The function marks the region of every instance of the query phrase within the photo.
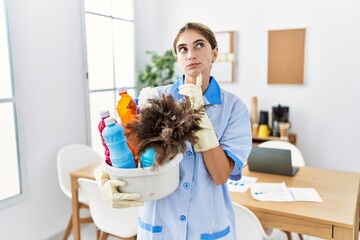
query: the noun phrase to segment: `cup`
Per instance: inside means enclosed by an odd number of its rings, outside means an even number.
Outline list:
[[[280,124],[279,122],[280,136],[280,140],[282,140],[286,141],[290,138],[288,138],[289,134],[290,125],[289,123],[281,122]]]
[[[260,111],[259,125],[265,124],[268,125],[269,123],[269,115],[268,111]]]
[[[270,132],[268,125],[264,124],[261,124],[259,127],[258,133],[258,137],[265,138],[269,136]]]

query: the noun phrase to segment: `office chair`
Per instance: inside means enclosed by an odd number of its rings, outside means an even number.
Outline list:
[[[269,140],[271,141],[266,141],[259,144],[258,147],[272,148],[279,149],[283,149],[290,150],[291,152],[291,157],[292,165],[294,166],[301,167],[305,166],[305,162],[303,157],[300,151],[296,146],[291,143],[285,141],[277,140]],[[292,240],[291,232],[286,231],[282,231],[287,235],[288,240]],[[298,233],[300,240],[304,240],[302,234]]]
[[[72,144],[61,148],[57,154],[57,168],[58,182],[62,191],[67,197],[72,198],[71,189],[71,182],[69,172],[73,171],[92,164],[101,162],[101,158],[93,149],[86,145],[78,144]],[[84,194],[82,189],[79,189],[79,209],[88,209],[87,200]],[[66,229],[63,238],[64,240],[68,239],[72,229],[72,214],[71,216]],[[88,223],[92,222],[92,218],[90,217],[80,218],[80,223]]]
[[[232,202],[235,214],[235,224],[236,230],[237,240],[244,240],[242,239],[251,240],[263,240],[270,239],[270,237],[265,231],[259,220],[254,213],[247,208],[241,205],[234,202]]]
[[[138,213],[139,207],[119,208],[112,208],[111,205],[104,200],[96,182],[96,181],[88,179],[83,178],[79,178],[78,181],[81,187],[84,191],[89,201],[90,212],[95,224],[100,231],[100,236],[99,240],[106,240],[109,235],[123,239],[131,240],[135,240],[137,233],[138,217]]]

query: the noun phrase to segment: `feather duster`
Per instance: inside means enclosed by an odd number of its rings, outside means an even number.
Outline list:
[[[190,108],[190,102],[186,97],[186,101],[176,101],[172,95],[163,95],[156,98],[148,99],[148,103],[147,107],[142,109],[140,113],[137,117],[137,121],[130,122],[126,126],[127,130],[125,134],[131,145],[138,146],[138,151],[137,155],[140,159],[141,154],[148,148],[154,148],[156,154],[152,168],[154,169],[165,164],[180,152],[184,152],[186,148],[186,141],[188,141],[195,145],[197,138],[194,133],[202,128],[200,127],[201,117],[204,113],[203,109],[197,110]]]

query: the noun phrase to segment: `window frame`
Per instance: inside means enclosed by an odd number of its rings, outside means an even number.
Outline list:
[[[100,93],[111,92],[113,93],[114,105],[108,107],[110,108],[114,107],[114,109],[102,109],[105,110],[109,110],[114,112],[116,116],[112,116],[118,118],[116,114],[116,106],[118,97],[116,83],[116,73],[113,74],[113,88],[90,89],[89,80],[89,72],[87,47],[86,30],[86,14],[93,14],[99,16],[107,17],[112,20],[116,20],[130,22],[133,24],[133,57],[134,77],[133,86],[128,86],[127,88],[129,91],[137,94],[136,75],[136,68],[135,64],[136,60],[135,42],[135,31],[136,25],[134,13],[132,20],[107,15],[90,11],[86,11],[85,6],[85,0],[81,0],[81,20],[82,25],[81,28],[82,32],[83,68],[83,74],[85,94],[85,102],[86,106],[85,110],[86,114],[86,121],[85,125],[86,129],[86,140],[88,145],[94,148],[94,144],[92,140],[92,128],[94,123],[92,123],[91,114],[90,97],[92,93]],[[132,8],[135,13],[135,0],[132,0]],[[98,151],[99,154],[103,154],[103,149],[93,149]],[[115,67],[114,53],[112,63]],[[115,50],[114,45],[112,45],[113,54]],[[100,123],[100,114],[98,120]],[[113,35],[112,42],[115,38]],[[113,70],[115,73],[115,68]]]
[[[7,44],[7,48],[9,67],[9,71],[11,90],[11,97],[7,97],[3,98],[0,95],[0,105],[6,103],[12,103],[13,116],[13,120],[15,136],[17,161],[17,169],[18,175],[17,175],[19,183],[19,193],[15,195],[2,199],[0,199],[0,209],[1,209],[14,204],[20,202],[25,198],[24,189],[24,180],[23,182],[24,177],[22,169],[24,165],[21,158],[20,153],[19,135],[17,107],[16,106],[15,81],[13,71],[12,51],[11,42],[11,38],[9,28],[9,21],[7,7],[7,0],[1,0],[0,4],[3,4],[3,12],[4,16],[3,16],[6,35],[5,40]]]

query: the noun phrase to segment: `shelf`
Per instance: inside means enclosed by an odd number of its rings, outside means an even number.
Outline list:
[[[262,137],[254,136],[252,137],[253,145],[256,146],[262,142],[266,141],[275,140],[281,140],[280,137],[276,137],[274,136]],[[289,136],[288,140],[286,140],[286,141],[291,143],[295,145],[296,145],[296,134],[294,134],[290,133]],[[283,141],[285,141],[284,139]]]

